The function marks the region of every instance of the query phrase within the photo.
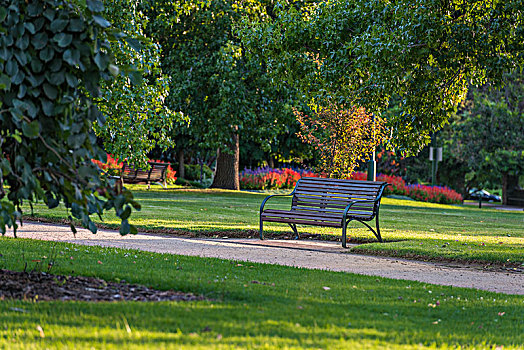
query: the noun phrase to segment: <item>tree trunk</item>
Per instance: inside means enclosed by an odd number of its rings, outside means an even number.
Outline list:
[[[269,167],[273,169],[274,168],[275,168],[274,160],[272,156],[270,155],[269,154],[268,165]]]
[[[178,160],[179,164],[178,171],[178,177],[181,178],[185,178],[185,171],[184,154],[184,150],[182,149],[181,148],[178,152]]]
[[[507,205],[508,189],[508,175],[507,173],[503,173],[502,176],[502,203],[503,205]]]
[[[239,146],[239,134],[233,134],[233,144],[231,147],[232,154],[223,152],[219,149],[217,153],[217,161],[215,174],[211,188],[229,189],[236,190],[240,190],[239,181],[239,157],[240,153]]]

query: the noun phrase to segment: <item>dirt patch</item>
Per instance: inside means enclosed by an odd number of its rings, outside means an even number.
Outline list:
[[[204,300],[204,297],[192,294],[168,290],[168,291],[157,290],[140,285],[114,282],[108,282],[97,278],[89,277],[56,275],[43,272],[19,272],[0,269],[0,300],[7,299],[46,301],[56,300],[69,301],[89,301],[93,302],[124,301],[187,301]]]

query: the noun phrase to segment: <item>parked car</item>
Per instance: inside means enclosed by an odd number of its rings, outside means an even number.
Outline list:
[[[497,195],[489,193],[488,191],[484,190],[480,190],[476,188],[473,188],[469,190],[469,197],[472,199],[478,200],[482,197],[482,201],[495,202],[501,202],[501,197]]]

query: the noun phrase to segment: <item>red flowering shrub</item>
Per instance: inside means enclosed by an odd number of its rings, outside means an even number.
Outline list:
[[[463,202],[463,198],[460,194],[453,190],[447,187],[433,186],[428,186],[416,184],[407,186],[408,192],[408,196],[416,200],[428,202],[438,203],[445,204],[460,204]]]
[[[301,177],[327,177],[323,174],[321,175],[305,170],[294,170],[289,168],[277,169],[266,168],[246,169],[240,173],[240,185],[242,189],[262,190],[269,189],[282,189],[293,188]],[[398,176],[379,174],[377,180],[389,183],[384,192],[385,196],[390,194],[407,196],[416,200],[430,202],[445,204],[461,204],[463,201],[463,197],[455,191],[447,187],[418,185],[407,185],[404,179]],[[367,180],[367,174],[363,172],[355,172],[351,174],[350,179],[355,180]]]
[[[363,172],[355,172],[351,174],[350,179],[355,180],[359,180],[363,181],[367,180],[367,174]]]
[[[297,171],[289,168],[277,169],[272,169],[267,167],[265,168],[258,168],[254,170],[248,169],[244,169],[240,175],[240,187],[243,189],[259,190],[272,189],[290,189],[294,187],[299,179],[304,176],[313,177],[319,177],[315,173],[304,170],[299,170]]]
[[[150,160],[150,162],[158,163],[163,164],[167,164],[168,166],[166,172],[166,182],[169,183],[175,183],[177,178],[175,175],[176,175],[176,171],[171,167],[170,163],[165,162],[157,160]]]
[[[92,159],[92,162],[98,166],[101,169],[105,171],[115,170],[120,169],[123,167],[123,162],[119,162],[119,160],[115,158],[110,154],[107,154],[107,159],[106,163],[103,163],[97,160]]]
[[[378,181],[384,181],[389,183],[390,185],[386,187],[385,192],[385,194],[406,195],[408,195],[408,191],[407,186],[405,182],[405,180],[398,176],[380,174],[376,177]]]

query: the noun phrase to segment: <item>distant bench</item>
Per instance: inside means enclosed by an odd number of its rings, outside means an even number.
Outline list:
[[[298,240],[299,234],[296,227],[297,224],[333,227],[342,228],[342,246],[346,248],[346,227],[353,220],[359,221],[370,229],[377,238],[379,242],[383,241],[380,234],[379,221],[379,213],[380,201],[385,188],[389,184],[385,182],[373,181],[343,180],[323,178],[304,177],[298,181],[292,193],[285,195],[272,195],[265,198],[260,207],[260,239],[263,239],[263,222],[269,222],[286,223],[290,225]],[[278,196],[292,196],[291,210],[264,209],[266,203],[270,198]],[[376,218],[376,231],[365,222]]]
[[[151,183],[160,183],[164,188],[166,185],[166,179],[167,169],[169,165],[168,163],[149,162],[150,168],[149,170],[143,170],[139,168],[135,168],[134,166],[124,163],[121,177],[124,183],[136,184],[137,183],[146,183],[150,189]]]
[[[507,204],[517,206],[524,207],[524,189],[513,189],[512,191],[508,191],[507,196]]]

